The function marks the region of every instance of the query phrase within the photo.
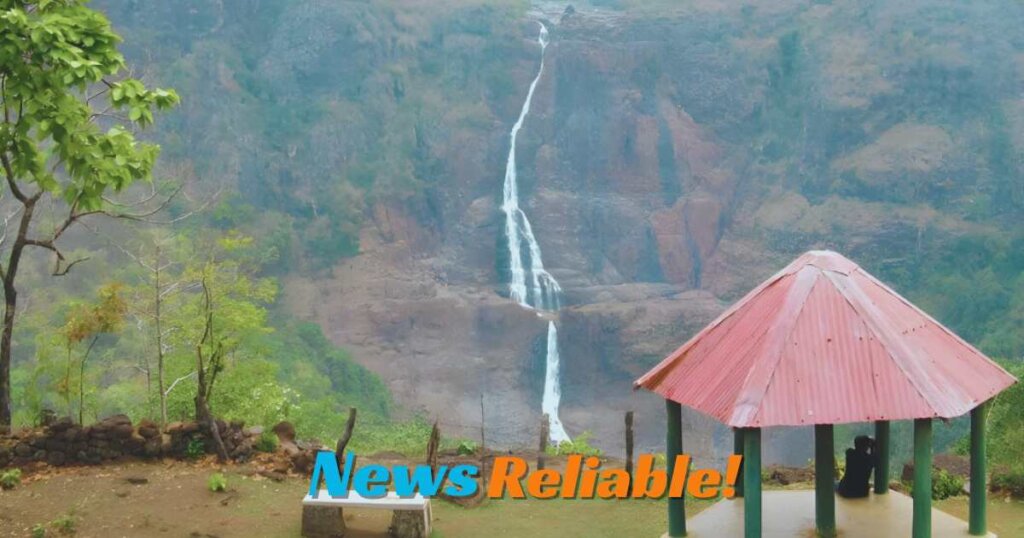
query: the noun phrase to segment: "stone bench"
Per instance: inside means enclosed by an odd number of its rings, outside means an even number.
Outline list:
[[[351,490],[345,497],[331,497],[326,490],[320,490],[317,498],[307,494],[303,499],[302,536],[306,538],[342,538],[345,534],[346,528],[343,515],[343,508],[378,509],[393,511],[390,533],[394,538],[430,538],[432,517],[430,499],[417,494],[409,498],[400,497],[394,492],[389,492],[386,496],[378,498],[366,498]]]

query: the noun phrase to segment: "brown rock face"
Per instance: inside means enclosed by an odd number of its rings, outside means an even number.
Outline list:
[[[720,237],[720,224],[722,215],[721,202],[714,198],[705,196],[694,198],[681,198],[672,207],[655,212],[651,217],[651,224],[658,248],[659,261],[662,273],[669,282],[700,288],[704,271],[702,262],[713,254]]]
[[[517,145],[520,196],[543,252],[545,264],[563,286],[568,307],[557,321],[563,352],[563,401],[569,430],[598,432],[599,444],[620,445],[617,422],[602,419],[634,405],[630,380],[681,343],[699,323],[708,322],[720,306],[711,296],[679,294],[703,286],[705,261],[714,256],[736,187],[733,174],[725,164],[734,150],[700,125],[682,105],[676,80],[656,75],[665,52],[651,43],[613,28],[608,41],[593,41],[594,31],[605,31],[575,14],[548,47],[545,69]],[[446,418],[445,435],[478,437],[481,395],[485,405],[488,441],[497,444],[532,444],[540,412],[547,320],[504,299],[503,216],[499,208],[509,129],[536,68],[535,25],[524,25],[523,59],[509,71],[522,93],[494,107],[497,120],[484,138],[457,131],[430,149],[444,166],[443,181],[421,198],[379,201],[367,211],[359,255],[336,265],[330,278],[289,278],[284,295],[297,316],[318,321],[332,340],[350,350],[357,360],[382,376],[400,404],[413,411]],[[642,443],[660,444],[661,407],[656,399],[644,401],[647,419],[637,421]]]

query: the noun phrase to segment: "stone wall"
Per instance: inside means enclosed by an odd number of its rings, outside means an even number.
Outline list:
[[[22,467],[39,461],[56,466],[76,464],[98,464],[127,457],[148,458],[154,459],[162,457],[183,458],[188,455],[190,445],[197,449],[200,445],[204,453],[215,453],[213,442],[206,428],[195,422],[172,422],[162,432],[158,424],[144,419],[134,426],[127,415],[115,415],[88,426],[77,425],[69,418],[56,419],[41,427],[32,429],[16,429],[5,433],[0,430],[0,467]],[[235,460],[244,460],[250,457],[261,432],[261,428],[245,428],[242,422],[227,423],[217,420],[228,455]]]

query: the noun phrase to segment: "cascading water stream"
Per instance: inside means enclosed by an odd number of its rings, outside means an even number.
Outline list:
[[[541,251],[528,218],[519,205],[516,160],[515,156],[517,137],[528,114],[535,89],[543,73],[545,52],[548,42],[548,31],[542,22],[540,28],[538,39],[541,49],[540,67],[530,86],[520,114],[510,133],[510,145],[505,172],[502,209],[506,216],[505,231],[508,242],[510,265],[509,297],[524,307],[545,311],[555,311],[559,309],[561,288],[555,278],[544,269]],[[554,321],[549,321],[547,343],[545,378],[542,403],[542,411],[549,416],[550,438],[556,443],[570,439],[559,418],[560,395],[560,360],[558,346],[557,331]],[[528,264],[523,261],[523,245],[525,241]]]

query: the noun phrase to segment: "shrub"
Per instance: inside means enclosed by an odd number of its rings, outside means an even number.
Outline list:
[[[942,469],[932,468],[932,498],[935,500],[940,500],[955,496],[962,494],[965,484],[965,479],[959,476]],[[913,494],[914,485],[911,481],[903,483],[907,488],[908,493]]]
[[[276,451],[278,447],[278,437],[271,431],[263,431],[254,446],[256,451],[271,453]]]
[[[478,449],[478,444],[471,440],[463,440],[459,442],[457,447],[457,451],[459,455],[471,455],[475,454]]]
[[[590,431],[585,431],[572,440],[563,441],[556,446],[549,446],[547,450],[550,455],[569,455],[578,454],[585,457],[592,456],[601,456],[601,450],[590,445],[589,441],[592,436]]]
[[[227,478],[221,473],[212,473],[207,481],[208,489],[212,492],[224,492],[227,488]]]
[[[0,473],[0,489],[7,490],[13,489],[15,487],[20,484],[21,476],[21,470],[16,468],[10,469]]]
[[[74,514],[69,512],[52,521],[50,525],[57,530],[60,534],[67,535],[73,535],[76,531],[76,526]]]
[[[991,489],[994,491],[1004,492],[1009,494],[1014,497],[1024,498],[1024,470],[1017,469],[1017,470],[1000,471],[993,473],[991,481]]]
[[[0,489],[8,490],[13,488],[20,484],[22,474],[21,470],[17,468],[13,468],[0,473]]]
[[[188,443],[186,447],[185,454],[186,457],[191,460],[197,460],[205,454],[205,449],[203,441],[199,439],[193,438]]]
[[[959,495],[963,492],[965,481],[963,477],[949,473],[948,471],[940,469],[933,469],[932,474],[932,498],[936,500],[940,500]]]
[[[45,538],[46,534],[46,529],[45,525],[39,523],[34,525],[31,530],[31,534],[32,538]]]

